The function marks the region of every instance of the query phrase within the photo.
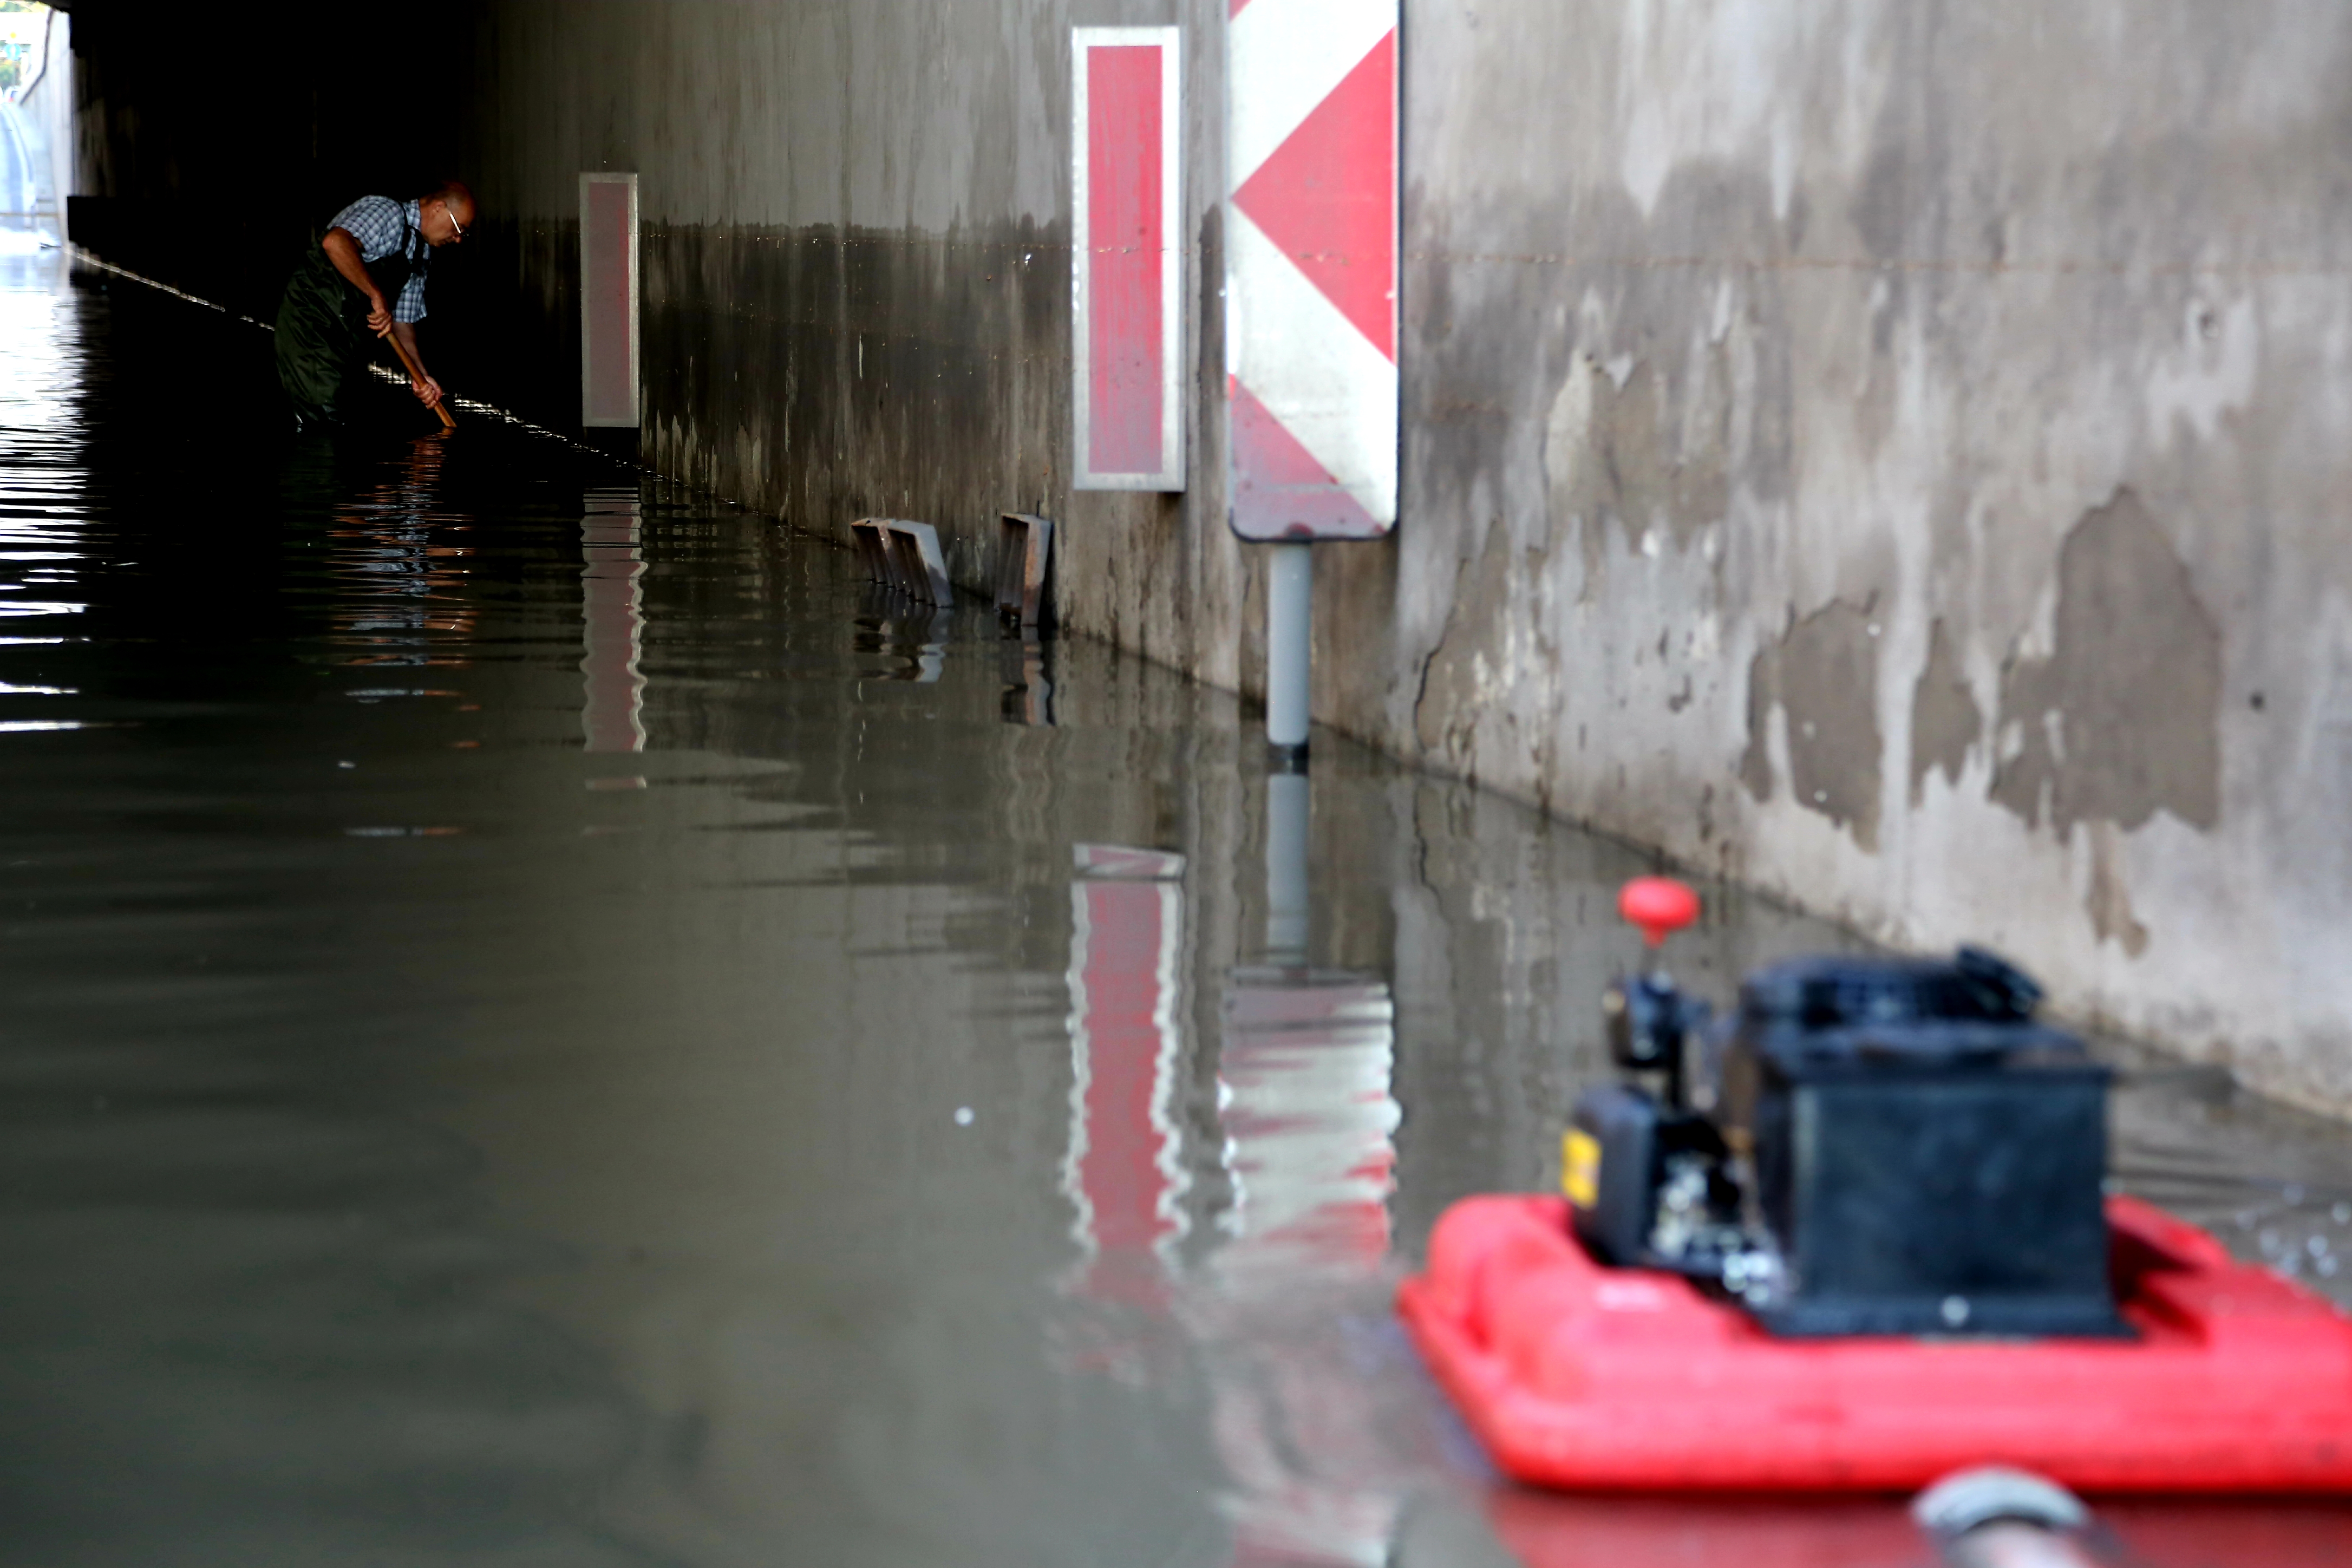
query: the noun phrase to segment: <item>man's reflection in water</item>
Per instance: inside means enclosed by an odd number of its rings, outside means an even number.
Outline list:
[[[432,651],[436,639],[469,637],[475,618],[462,594],[470,548],[449,541],[467,531],[465,520],[434,509],[446,447],[436,438],[415,441],[395,479],[373,488],[364,499],[337,509],[329,533],[332,552],[330,565],[346,596],[336,616],[344,641],[373,649],[345,661],[362,666],[450,666],[468,663],[463,656]]]
[[[1185,1150],[1170,1106],[1183,1067],[1184,907],[1181,858],[1153,851],[1080,846],[1070,975],[1074,1064],[1071,1150],[1065,1174],[1085,1258],[1066,1286],[1074,1297],[1113,1309],[1064,1344],[1065,1364],[1146,1383],[1172,1369],[1189,1340],[1211,1386],[1212,1437],[1231,1481],[1222,1507],[1234,1527],[1234,1563],[1381,1564],[1405,1496],[1428,1472],[1398,1448],[1397,1423],[1377,1408],[1377,1381],[1364,1376],[1362,1323],[1385,1323],[1392,1142],[1401,1113],[1391,1093],[1394,1007],[1378,977],[1311,970],[1299,963],[1235,970],[1229,980],[1218,1083],[1219,1163],[1232,1196],[1209,1259],[1186,1276],[1177,1248],[1187,1230]]]
[[[643,631],[642,595],[641,507],[637,489],[631,488],[588,491],[583,526],[582,597],[584,629],[583,726],[589,752],[635,752],[644,751],[646,737],[641,716],[645,681],[639,668]]]

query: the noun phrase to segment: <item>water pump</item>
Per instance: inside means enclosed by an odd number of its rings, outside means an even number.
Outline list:
[[[2034,1020],[2041,988],[2016,967],[1981,949],[1963,948],[1948,961],[1827,955],[1783,962],[1748,975],[1727,1017],[1681,991],[1661,967],[1610,985],[1601,1003],[1612,1058],[1627,1074],[1657,1081],[1597,1087],[1579,1100],[1563,1142],[1562,1179],[1578,1239],[1604,1264],[1675,1271],[1729,1295],[1774,1334],[2115,1335],[2124,1332],[2110,1286],[2103,1200],[2109,1074],[2076,1037]],[[1622,889],[1619,910],[1656,949],[1699,913],[1696,895],[1677,881],[1642,877]]]

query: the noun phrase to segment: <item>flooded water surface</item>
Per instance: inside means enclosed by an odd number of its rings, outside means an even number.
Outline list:
[[[1539,1187],[1568,1100],[1601,1071],[1596,996],[1639,947],[1612,912],[1638,854],[1320,737],[1311,781],[1267,774],[1254,720],[1233,700],[1091,643],[1009,634],[981,605],[927,614],[874,593],[849,552],[478,411],[448,440],[417,439],[399,404],[335,443],[279,434],[259,329],[23,246],[0,258],[0,1560],[32,1564],[1007,1564],[1918,1563],[1899,1506],[1542,1499],[1499,1486],[1421,1370],[1388,1301],[1441,1208],[1468,1192]],[[2132,1060],[2117,1109],[2118,1176],[2347,1300],[2352,1149],[2342,1131],[2247,1100],[2219,1074]],[[2112,1509],[2138,1562],[2336,1562],[2352,1531],[2326,1509]],[[1713,889],[1675,967],[1719,997],[1756,963],[1851,941],[1732,889]]]

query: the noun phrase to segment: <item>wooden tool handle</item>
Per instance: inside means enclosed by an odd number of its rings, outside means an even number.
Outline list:
[[[394,333],[387,331],[383,335],[391,343],[413,379],[419,381],[426,379],[421,368]],[[443,404],[436,403],[433,407],[446,429],[454,430],[454,419]]]

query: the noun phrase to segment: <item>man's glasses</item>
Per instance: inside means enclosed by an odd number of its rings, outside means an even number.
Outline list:
[[[453,230],[453,238],[461,241],[465,237],[466,230],[457,218],[453,205],[444,199],[444,213]]]

